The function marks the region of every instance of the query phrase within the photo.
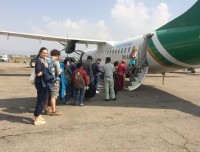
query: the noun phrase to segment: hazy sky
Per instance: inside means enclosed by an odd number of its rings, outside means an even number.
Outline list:
[[[181,14],[191,7],[197,0],[103,0],[99,1],[93,0],[58,0],[60,1],[52,0],[33,0],[35,1],[19,0],[15,1],[11,0],[0,0],[0,31],[8,31],[46,35],[53,36],[71,37],[104,40],[121,40],[153,31]],[[64,48],[59,43],[49,42],[44,41],[40,44],[38,40],[34,40],[21,38],[11,37],[8,41],[5,36],[0,36],[0,54],[5,52],[23,54],[36,54],[41,46],[45,46],[50,50],[54,48],[60,49]],[[77,48],[85,49],[85,47],[79,45]]]

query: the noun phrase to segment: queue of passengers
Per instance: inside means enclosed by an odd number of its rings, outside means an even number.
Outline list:
[[[97,59],[93,64],[92,60],[92,56],[88,56],[86,62],[82,63],[75,63],[75,59],[73,57],[69,62],[69,59],[65,59],[64,66],[62,62],[59,62],[60,51],[54,49],[50,52],[51,58],[48,58],[48,50],[43,46],[39,51],[38,55],[36,59],[35,72],[36,76],[35,81],[35,86],[37,90],[37,100],[34,113],[35,118],[34,125],[42,125],[46,123],[45,119],[41,115],[44,110],[44,114],[47,114],[53,116],[59,116],[63,114],[56,109],[56,101],[59,95],[60,100],[63,100],[65,94],[65,103],[70,105],[70,97],[74,97],[74,106],[78,105],[78,98],[80,102],[79,105],[82,106],[84,105],[84,98],[90,98],[94,96],[97,90],[98,85],[100,80],[100,73],[102,73],[104,78],[105,97],[105,101],[116,100],[116,95],[118,91],[122,91],[124,84],[124,80],[126,68],[126,61],[122,60],[120,64],[117,60],[114,66],[111,62],[111,58],[109,57],[106,58],[105,64],[101,70],[100,65],[101,59]],[[51,111],[48,107],[49,104],[51,107]],[[63,93],[63,90],[67,92]]]
[[[62,63],[58,61],[61,52],[55,49],[50,52],[51,58],[48,58],[48,50],[44,47],[42,47],[39,51],[36,61],[35,70],[36,77],[35,80],[35,86],[37,90],[37,101],[34,113],[35,119],[34,124],[37,125],[42,125],[46,123],[45,119],[41,116],[41,115],[44,110],[44,114],[48,114],[52,116],[59,116],[63,114],[57,110],[56,107],[56,100],[59,95],[59,91],[61,93],[63,89],[66,90],[66,104],[70,103],[69,102],[70,96],[74,96],[74,105],[78,105],[78,94],[80,94],[80,106],[84,106],[83,102],[84,96],[85,86],[88,86],[88,79],[86,73],[86,71],[82,69],[82,63],[77,63],[75,67],[75,63],[74,65],[75,60],[73,58],[70,63],[69,63],[66,59],[64,63],[65,65],[65,70],[60,67],[62,67]],[[51,111],[48,107],[49,103],[51,107]],[[59,98],[63,98],[61,94]],[[64,74],[64,77],[62,77],[62,74]]]

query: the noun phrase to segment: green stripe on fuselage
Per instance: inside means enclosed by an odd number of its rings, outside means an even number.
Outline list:
[[[199,65],[200,63],[200,26],[188,26],[184,27],[181,27],[157,31],[157,35],[160,42],[167,52],[177,60],[184,63],[192,65]],[[168,63],[168,64],[172,65],[169,63]]]
[[[166,59],[159,51],[155,46],[152,40],[152,38],[149,43],[149,46],[148,50],[149,54],[153,57],[151,58],[155,58],[153,59],[155,60],[160,64],[167,67],[176,68],[181,68],[181,66],[175,64]]]

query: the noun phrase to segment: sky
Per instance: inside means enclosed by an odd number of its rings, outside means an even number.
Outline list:
[[[15,1],[11,0],[0,0],[0,31],[8,31],[24,33],[39,34],[53,36],[67,37],[88,39],[107,40],[111,40],[116,41],[121,40],[151,32],[155,30],[183,13],[191,7],[197,0],[103,0],[99,1],[91,0],[58,0],[60,1],[52,0],[36,0],[32,1],[22,0]],[[38,40],[11,37],[7,41],[7,36],[0,36],[0,54],[4,53],[15,54],[36,54],[41,47],[45,46],[50,50],[55,48],[59,50],[63,50],[63,46],[56,42],[52,42],[42,41],[40,44]],[[77,45],[77,49],[87,50],[87,48],[83,45]],[[89,47],[95,47],[94,45]]]

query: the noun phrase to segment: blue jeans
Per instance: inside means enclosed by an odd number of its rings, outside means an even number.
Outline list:
[[[97,91],[97,87],[100,79],[100,76],[94,76],[94,85]]]
[[[48,94],[48,89],[43,87],[41,82],[37,82],[36,81],[35,86],[37,90],[37,101],[34,113],[34,117],[35,115],[36,117],[40,115],[42,113],[45,101],[47,100]]]
[[[74,103],[75,107],[78,103],[77,104],[78,96],[79,92],[80,93],[79,98],[80,104],[84,103],[83,102],[84,96],[84,87],[80,89],[78,89],[74,87]]]

